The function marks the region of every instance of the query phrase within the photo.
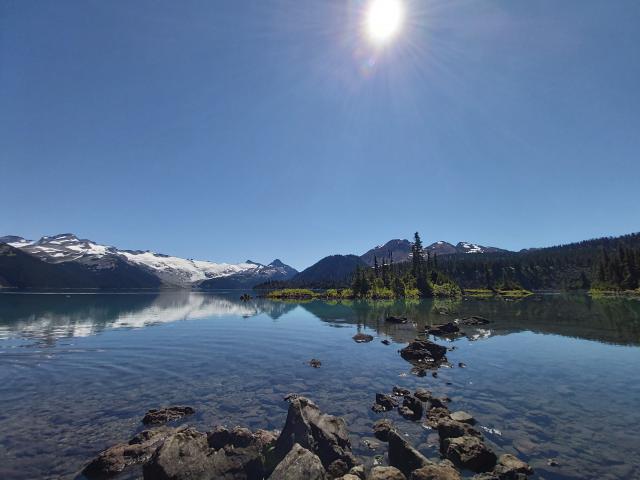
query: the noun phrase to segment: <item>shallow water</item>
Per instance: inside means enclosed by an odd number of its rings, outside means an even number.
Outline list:
[[[157,294],[0,294],[0,479],[74,478],[86,462],[102,449],[129,438],[142,427],[140,420],[147,409],[170,404],[190,404],[199,412],[185,421],[205,430],[218,423],[256,428],[281,428],[287,415],[283,396],[293,391],[311,397],[323,410],[346,418],[356,454],[369,463],[387,449],[372,437],[371,426],[381,416],[369,410],[376,392],[389,392],[394,384],[413,389],[419,385],[452,399],[451,410],[462,409],[474,414],[497,453],[514,453],[532,464],[539,479],[640,479],[640,348],[640,301],[620,299],[595,300],[582,296],[536,296],[518,301],[485,300],[404,302],[284,303],[258,299],[241,303],[238,292],[213,294],[176,292]],[[437,377],[415,375],[396,351],[426,326],[473,314],[493,320],[484,331],[468,329],[468,336],[447,344],[457,347],[447,354],[453,368],[441,368]],[[428,457],[437,458],[437,434],[418,423],[402,419],[394,412],[386,413],[410,439]],[[384,324],[387,314],[406,314],[417,326]],[[374,334],[372,343],[357,344],[350,338],[358,331]],[[318,370],[304,363],[313,357],[323,361]],[[378,450],[370,450],[362,440],[377,442]],[[386,338],[393,342],[388,346],[379,342]],[[553,457],[559,466],[546,465]]]

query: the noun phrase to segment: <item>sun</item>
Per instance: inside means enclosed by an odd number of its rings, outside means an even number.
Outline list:
[[[386,43],[395,36],[402,26],[404,18],[404,8],[401,0],[370,0],[366,13],[366,28],[369,38],[375,43],[380,45]]]

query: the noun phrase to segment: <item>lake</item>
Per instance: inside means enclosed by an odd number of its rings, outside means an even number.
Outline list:
[[[263,299],[240,301],[238,292],[202,293],[170,292],[162,293],[64,293],[60,294],[0,293],[0,479],[75,478],[82,467],[102,449],[128,439],[142,428],[141,420],[147,409],[175,404],[192,405],[198,413],[184,420],[204,431],[218,424],[277,429],[283,426],[288,406],[282,397],[293,391],[309,397],[324,411],[347,419],[355,454],[368,463],[386,452],[385,443],[372,450],[365,441],[373,441],[372,424],[383,415],[370,411],[377,392],[389,392],[394,384],[408,388],[424,387],[451,398],[451,409],[472,412],[496,453],[512,453],[532,464],[539,479],[640,479],[640,301],[631,299],[593,299],[587,296],[537,295],[517,301],[483,300],[400,302],[276,302]],[[411,366],[397,352],[427,326],[470,315],[480,315],[492,321],[481,329],[467,328],[468,336],[452,341],[437,340],[453,349],[447,353],[452,368],[439,368],[437,377],[413,375]],[[420,451],[429,457],[438,458],[438,434],[393,412],[385,413]],[[406,315],[416,324],[394,325],[383,321],[387,315]],[[358,344],[351,339],[358,331],[375,336],[373,342]],[[322,361],[321,368],[311,368],[307,362],[313,357]],[[136,478],[141,471],[135,469],[120,478]]]

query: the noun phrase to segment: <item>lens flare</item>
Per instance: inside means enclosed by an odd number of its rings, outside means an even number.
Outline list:
[[[375,44],[383,44],[387,42],[395,36],[402,26],[404,18],[404,8],[401,0],[371,0],[367,8],[366,15],[366,29],[369,37]]]

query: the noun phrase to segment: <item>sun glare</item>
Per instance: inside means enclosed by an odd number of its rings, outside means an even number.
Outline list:
[[[368,6],[366,14],[366,26],[367,32],[371,40],[378,44],[383,44],[390,40],[398,32],[402,25],[404,17],[404,8],[401,0],[371,0]]]

